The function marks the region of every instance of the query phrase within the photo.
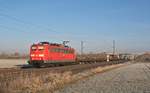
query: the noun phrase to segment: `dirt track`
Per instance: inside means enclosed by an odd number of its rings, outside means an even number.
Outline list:
[[[59,91],[55,92],[56,93],[150,93],[150,63],[137,63],[130,65],[116,69],[113,70],[105,73],[101,73],[99,74],[81,81],[78,81],[77,83],[70,85]]]

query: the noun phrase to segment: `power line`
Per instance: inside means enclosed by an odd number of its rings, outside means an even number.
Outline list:
[[[8,15],[6,14],[0,13],[0,16],[6,17],[16,21],[24,24],[28,24],[27,23],[13,16]]]
[[[5,29],[10,30],[14,29],[15,31],[17,30],[21,31],[25,31],[17,28],[5,26],[0,24],[0,28],[1,27]]]
[[[2,16],[10,19],[23,24],[27,25],[31,27],[32,26],[33,27],[46,29],[48,31],[56,31],[49,28],[45,27],[44,27],[40,25],[39,25],[29,22],[21,20],[18,18],[17,17],[8,15],[9,14],[0,13],[0,16]]]

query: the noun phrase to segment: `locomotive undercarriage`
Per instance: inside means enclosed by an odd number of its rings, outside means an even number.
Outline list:
[[[52,66],[59,66],[70,65],[79,64],[77,62],[73,61],[65,60],[67,61],[50,61],[46,60],[48,61],[42,60],[31,60],[33,61],[28,61],[29,64],[35,67],[45,67],[49,66],[47,67]]]

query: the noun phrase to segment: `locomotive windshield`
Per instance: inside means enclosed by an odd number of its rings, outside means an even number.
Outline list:
[[[31,47],[32,51],[39,50],[39,51],[44,50],[44,46],[35,46],[35,45]]]

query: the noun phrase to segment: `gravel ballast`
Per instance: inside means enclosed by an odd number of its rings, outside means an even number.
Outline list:
[[[62,89],[58,91],[55,91],[55,93],[150,93],[150,63],[138,63],[134,64],[130,64],[130,65],[115,69],[112,70],[107,72],[98,74],[94,76],[87,78],[83,80],[81,80],[73,84],[68,85],[66,86]]]

